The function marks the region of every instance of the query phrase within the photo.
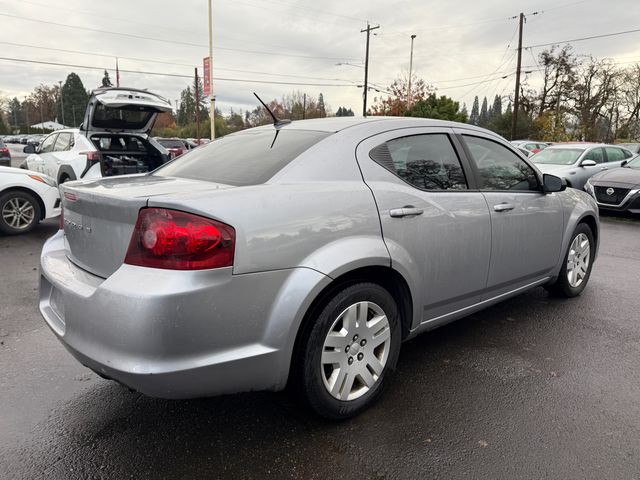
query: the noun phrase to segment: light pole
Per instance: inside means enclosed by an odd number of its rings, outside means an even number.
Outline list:
[[[62,124],[65,125],[64,110],[63,92],[62,85],[62,81],[59,81],[60,89],[59,91],[60,95],[61,108]]]
[[[409,72],[408,86],[407,99],[407,109],[408,111],[411,107],[411,93],[412,71],[413,54],[414,38],[415,40],[416,36],[414,33],[411,37],[410,61]]]
[[[208,0],[208,14],[209,36],[209,76],[208,80],[209,84],[210,108],[210,131],[211,140],[215,140],[215,99],[213,89],[213,33],[212,10],[212,0]]]
[[[31,134],[30,133],[29,126],[29,119],[28,115],[29,111],[29,106],[27,101],[27,97],[25,95],[25,115],[27,131],[27,135]]]

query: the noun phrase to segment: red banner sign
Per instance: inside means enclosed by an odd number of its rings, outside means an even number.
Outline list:
[[[203,59],[203,93],[205,97],[209,97],[211,93],[210,76],[210,60],[208,56]]]

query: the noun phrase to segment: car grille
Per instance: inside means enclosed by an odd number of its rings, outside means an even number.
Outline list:
[[[596,198],[599,203],[603,203],[607,204],[616,205],[620,204],[624,199],[628,193],[630,189],[597,186],[595,186],[594,189]],[[607,194],[607,190],[610,188],[613,188],[614,191],[611,195]]]

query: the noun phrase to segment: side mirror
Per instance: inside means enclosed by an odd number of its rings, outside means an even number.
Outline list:
[[[543,174],[543,189],[544,193],[550,193],[563,191],[567,188],[567,184],[565,179],[554,175],[548,174]]]
[[[23,149],[23,153],[30,154],[36,153],[36,150],[33,144],[27,144]]]
[[[596,166],[597,164],[594,160],[586,159],[582,161],[580,165],[582,167],[589,167]]]
[[[626,159],[622,161],[620,166],[623,167],[628,164],[629,160],[627,159]]]

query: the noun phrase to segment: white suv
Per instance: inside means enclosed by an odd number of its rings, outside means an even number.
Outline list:
[[[93,91],[80,129],[66,129],[57,131],[44,138],[38,147],[27,145],[23,151],[28,154],[25,166],[30,170],[41,172],[55,179],[59,184],[69,180],[136,173],[151,171],[169,160],[168,152],[149,135],[158,113],[171,111],[171,106],[165,99],[148,91],[125,88],[104,88]]]

